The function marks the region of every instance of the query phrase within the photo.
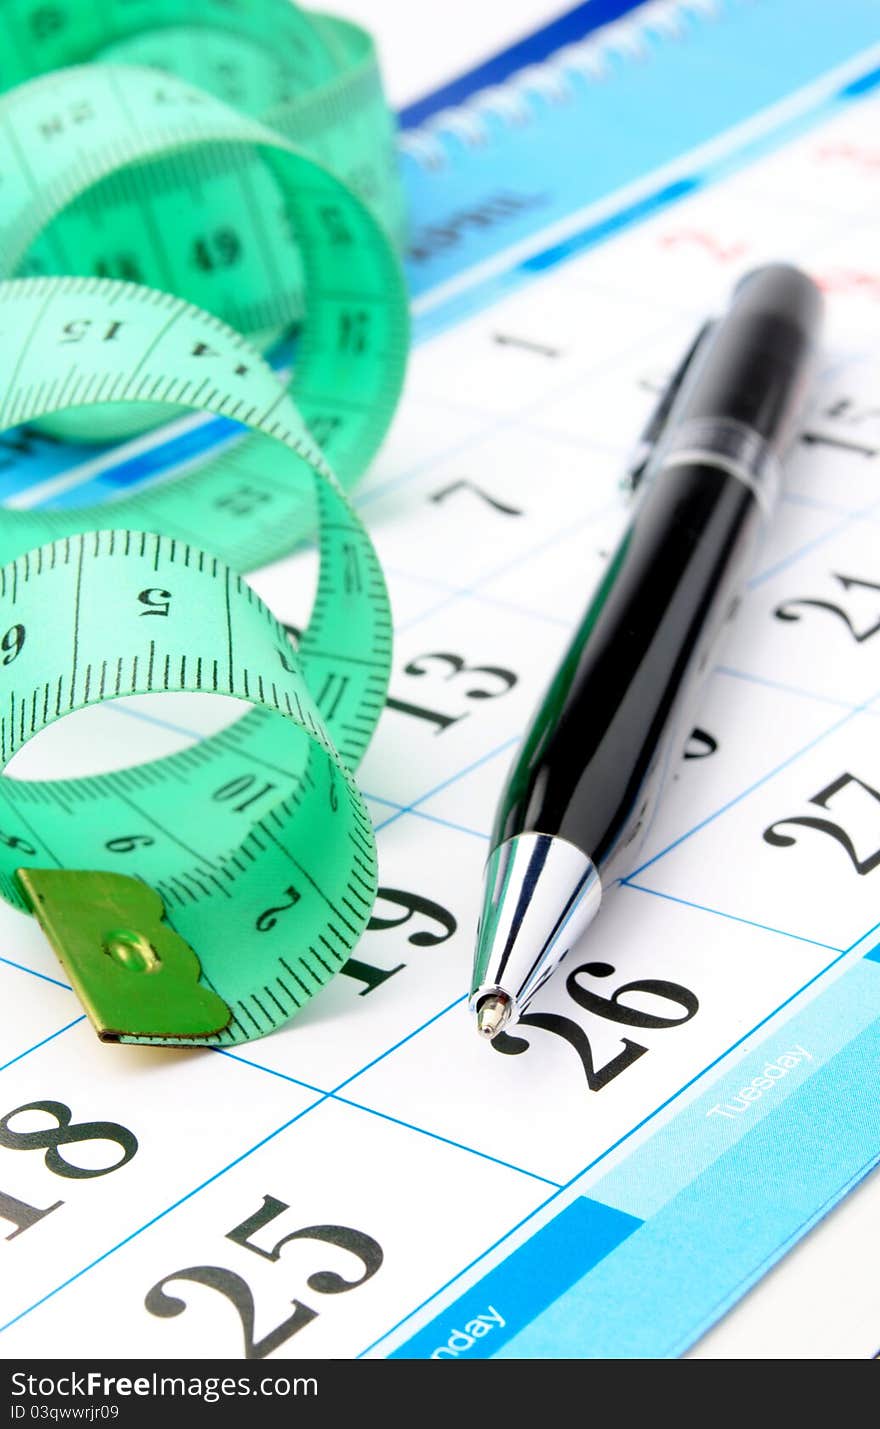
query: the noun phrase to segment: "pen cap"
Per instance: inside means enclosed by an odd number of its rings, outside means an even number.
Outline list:
[[[805,388],[812,377],[824,304],[818,287],[809,276],[793,266],[774,262],[751,271],[741,279],[734,290],[728,310],[712,328],[698,352],[675,408],[676,421],[719,419],[736,422],[756,433],[776,458],[781,458],[790,444],[803,403]]]

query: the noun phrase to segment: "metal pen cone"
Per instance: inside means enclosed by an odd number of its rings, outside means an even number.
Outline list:
[[[496,1036],[500,1026],[517,1020],[568,950],[594,918],[602,895],[599,875],[590,858],[565,839],[537,833],[523,833],[503,842],[490,856],[486,870],[483,908],[478,935],[470,1004],[477,1016],[479,1032],[488,1037]],[[503,1001],[505,1021],[490,1031],[495,1021],[494,1000]],[[480,1014],[485,1006],[486,1012],[481,1023]]]

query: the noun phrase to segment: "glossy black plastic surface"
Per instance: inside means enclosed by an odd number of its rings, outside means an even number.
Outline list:
[[[818,288],[807,275],[787,265],[771,263],[746,275],[738,285],[728,313],[709,330],[705,343],[701,343],[672,414],[672,422],[713,417],[743,424],[763,438],[777,457],[784,455],[803,404],[804,388],[810,377],[822,302]]]
[[[767,497],[768,470],[762,456],[755,471],[693,454],[646,464],[647,489],[542,704],[517,758],[496,818],[493,847],[523,831],[563,836],[595,861],[605,883],[631,871],[670,766],[679,757],[694,720],[703,673],[752,562],[763,514],[751,482]],[[723,318],[707,326],[645,434],[652,438],[688,431],[685,447],[712,445],[714,424],[737,434],[742,428],[758,453],[783,456],[794,434],[813,364],[822,298],[807,275],[786,265],[772,263],[743,277]]]
[[[677,758],[693,723],[693,694],[750,561],[760,526],[760,509],[751,491],[737,478],[707,466],[692,465],[661,472],[644,497],[569,648],[520,752],[496,824],[493,845],[524,830],[561,835],[592,857],[602,873],[616,878],[626,872],[627,850],[636,847],[651,816],[669,758]]]

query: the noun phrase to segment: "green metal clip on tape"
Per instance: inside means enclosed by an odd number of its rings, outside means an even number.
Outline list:
[[[120,771],[63,782],[0,780],[0,893],[17,908],[36,913],[104,1040],[225,1046],[267,1033],[295,1014],[346,960],[370,916],[377,879],[371,823],[352,775],[384,706],[392,633],[384,581],[372,543],[341,489],[365,467],[386,431],[400,392],[408,341],[406,291],[389,233],[399,235],[401,210],[391,154],[391,127],[368,38],[350,25],[298,11],[285,0],[57,0],[0,0],[6,46],[0,114],[0,429],[41,421],[68,435],[119,436],[186,410],[226,416],[242,434],[201,467],[98,509],[6,509],[0,527],[0,766],[50,723],[75,710],[125,695],[179,690],[232,696],[252,706],[239,721],[187,751]],[[298,649],[240,574],[315,536],[321,557],[317,596]],[[289,393],[255,349],[304,317]]]

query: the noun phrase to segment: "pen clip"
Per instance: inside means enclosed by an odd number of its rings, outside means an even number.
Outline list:
[[[652,410],[645,426],[629,456],[622,480],[623,488],[631,494],[635,493],[642,481],[651,458],[665,430],[670,413],[686,376],[704,339],[715,324],[713,320],[707,320],[700,328],[668,382],[662,390],[658,401]]]

